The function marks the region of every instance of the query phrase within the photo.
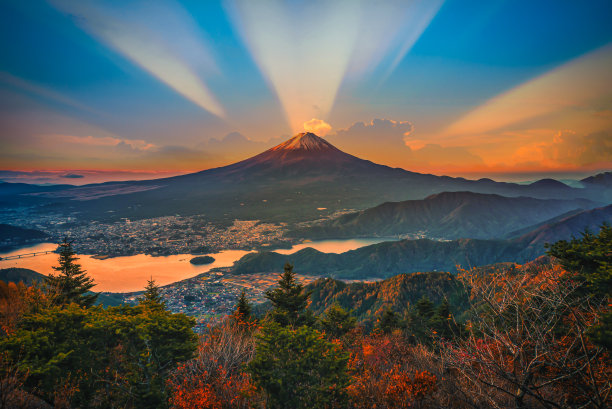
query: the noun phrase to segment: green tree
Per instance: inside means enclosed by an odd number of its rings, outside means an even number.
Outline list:
[[[583,233],[581,238],[574,238],[570,241],[562,240],[548,246],[548,254],[558,259],[562,266],[568,271],[574,273],[573,279],[577,279],[584,283],[592,294],[607,297],[612,296],[612,226],[604,222],[597,236],[587,230]]]
[[[587,230],[583,233],[581,238],[574,238],[569,241],[562,240],[548,246],[548,254],[556,258],[566,270],[572,273],[571,280],[576,280],[583,284],[583,290],[576,293],[578,297],[586,295],[591,297],[598,302],[603,310],[600,317],[599,323],[590,328],[589,335],[593,342],[612,350],[612,312],[610,308],[612,293],[612,226],[604,222],[597,236]]]
[[[157,309],[165,309],[165,303],[161,294],[161,291],[159,287],[152,278],[148,280],[144,291],[143,296],[138,299],[139,303],[144,306],[148,308]]]
[[[355,328],[356,324],[356,319],[351,314],[351,312],[346,310],[337,304],[332,304],[326,311],[324,316],[321,318],[320,323],[321,329],[332,338],[339,339]]]
[[[267,408],[338,408],[345,407],[347,403],[346,388],[350,382],[347,373],[348,355],[337,345],[326,340],[321,332],[305,326],[295,329],[284,327],[275,322],[270,321],[265,324],[258,336],[256,353],[252,361],[248,364],[247,369],[255,383],[263,390],[267,398]]]
[[[388,334],[392,332],[396,329],[400,328],[401,324],[400,319],[398,315],[392,308],[388,307],[383,312],[380,319],[379,318],[379,323],[378,327],[383,333]]]
[[[84,308],[74,303],[64,305],[58,305],[26,313],[19,321],[18,327],[14,333],[0,340],[0,350],[7,352],[12,360],[18,362],[21,370],[29,375],[26,384],[28,390],[51,404],[57,392],[67,388],[73,392],[68,396],[71,407],[167,408],[166,379],[177,363],[191,358],[197,346],[197,338],[192,328],[195,323],[193,319],[182,314],[173,314],[161,308],[149,308],[143,305],[112,307],[105,309],[99,306]]]
[[[429,320],[428,325],[437,336],[446,339],[451,339],[459,334],[460,329],[453,318],[448,301],[447,299],[443,299],[436,309],[434,315]]]
[[[76,257],[72,247],[72,242],[65,238],[64,241],[58,245],[59,254],[58,261],[59,265],[51,268],[58,272],[57,275],[52,274],[45,277],[45,281],[55,302],[61,305],[69,304],[73,302],[84,307],[89,307],[95,303],[98,295],[90,292],[90,289],[95,286],[93,279],[89,277],[77,262],[78,258]]]
[[[252,317],[251,316],[252,307],[246,296],[244,288],[241,292],[240,296],[236,305],[235,310],[232,317],[234,321],[241,323],[245,323],[251,321]]]
[[[431,318],[434,314],[434,305],[425,295],[416,303],[416,312],[422,319],[427,320]]]
[[[314,321],[312,315],[307,312],[306,307],[311,292],[304,291],[304,286],[296,281],[292,264],[287,263],[284,267],[284,273],[280,275],[279,286],[273,289],[266,291],[265,296],[271,302],[273,307],[267,316],[268,319],[276,322],[283,326],[290,326],[294,327],[306,324],[312,324]]]

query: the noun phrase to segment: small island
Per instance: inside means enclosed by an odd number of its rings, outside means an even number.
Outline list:
[[[199,256],[192,258],[190,261],[191,264],[198,265],[203,265],[212,263],[216,260],[213,257],[209,256]]]

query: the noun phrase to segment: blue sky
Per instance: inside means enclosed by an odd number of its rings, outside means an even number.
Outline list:
[[[608,1],[482,1],[452,0],[359,2],[327,1],[182,1],[123,2],[51,0],[5,1],[0,4],[0,130],[3,170],[66,170],[70,169],[179,172],[202,169],[238,160],[302,130],[302,124],[316,118],[317,129],[344,150],[389,165],[438,174],[479,175],[583,174],[611,168],[612,92],[610,58],[612,3]],[[537,114],[513,113],[513,107],[538,100]],[[500,120],[481,127],[485,113]],[[372,157],[367,157],[373,142],[383,147]],[[360,122],[369,130],[367,134],[356,134]],[[588,77],[600,85],[582,84]],[[399,124],[410,122],[410,132]]]

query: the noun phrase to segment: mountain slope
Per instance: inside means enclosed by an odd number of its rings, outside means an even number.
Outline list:
[[[233,265],[232,271],[237,274],[281,271],[284,264],[290,262],[296,266],[296,271],[306,274],[323,275],[338,278],[360,279],[389,277],[397,274],[424,271],[445,271],[456,272],[458,267],[467,268],[496,263],[507,262],[523,263],[532,260],[545,253],[545,244],[572,237],[589,228],[596,233],[603,222],[612,223],[612,205],[605,207],[581,212],[550,225],[546,225],[520,237],[509,240],[492,240],[462,239],[450,241],[437,241],[425,239],[384,242],[339,254],[329,253],[322,253],[311,248],[307,248],[286,256],[274,252],[248,253]]]
[[[468,191],[506,195],[564,199],[580,197],[598,198],[599,186],[592,189],[577,189],[561,186],[522,185],[481,180],[477,181],[416,173],[373,163],[342,152],[326,141],[311,133],[299,134],[287,141],[256,156],[231,165],[176,177],[143,181],[107,183],[41,191],[18,195],[45,202],[39,211],[79,212],[81,220],[93,219],[111,221],[125,217],[135,219],[171,215],[205,215],[213,220],[255,219],[285,222],[311,220],[345,209],[364,209],[388,201],[423,199],[429,195],[446,191]]]
[[[304,249],[289,255],[284,255],[272,252],[253,253],[246,255],[234,264],[232,271],[237,274],[246,274],[260,272],[273,272],[280,271],[285,263],[290,262],[296,266],[296,271],[304,274],[323,275],[336,278],[351,279],[383,278],[402,273],[409,273],[421,271],[456,271],[458,266],[465,268],[500,262],[516,261],[521,262],[528,261],[530,257],[521,255],[523,248],[520,243],[500,240],[483,240],[465,239],[443,242],[426,239],[385,242],[338,254],[332,253],[322,253],[311,248]]]
[[[49,235],[39,230],[23,228],[6,224],[0,224],[0,250],[7,250],[18,246],[22,246],[41,242],[49,239]]]
[[[33,270],[22,268],[10,267],[12,268],[6,268],[0,269],[0,280],[6,283],[12,282],[17,283],[22,282],[28,286],[33,284],[37,282],[41,284],[45,276]]]
[[[530,248],[534,248],[543,247],[544,243],[551,243],[558,240],[567,240],[573,237],[577,237],[587,229],[592,232],[597,232],[603,223],[612,224],[612,205],[598,208],[571,215],[561,219],[554,219],[549,222],[521,235],[515,237],[514,240],[525,243]]]
[[[348,310],[352,310],[352,314],[360,321],[371,321],[376,319],[386,308],[390,308],[397,312],[404,312],[408,306],[413,306],[423,297],[427,297],[436,305],[446,298],[452,306],[461,310],[465,309],[468,304],[468,295],[454,275],[444,272],[424,272],[426,273],[400,274],[381,281],[367,283],[361,282],[348,284],[331,278],[319,279],[308,285],[306,289],[311,292],[309,308],[316,314],[321,314],[333,304],[337,304]]]
[[[430,237],[452,239],[468,237],[482,239],[502,237],[515,230],[547,220],[557,215],[579,208],[592,208],[595,203],[585,200],[546,200],[523,197],[506,197],[490,194],[481,194],[470,192],[445,192],[429,196],[423,200],[415,200],[399,202],[388,202],[372,208],[349,214],[303,229],[292,232],[294,236],[312,238],[332,238],[386,236],[394,236],[424,234]]]

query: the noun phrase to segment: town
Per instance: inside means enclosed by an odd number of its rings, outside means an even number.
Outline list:
[[[167,309],[174,313],[182,313],[196,318],[195,332],[203,332],[211,324],[217,323],[233,312],[240,293],[244,290],[251,303],[256,306],[265,302],[265,291],[277,284],[279,277],[278,273],[262,273],[243,275],[230,274],[230,268],[218,268],[209,272],[165,286],[160,289]],[[121,294],[113,293],[114,298],[120,296],[125,304],[136,304],[142,292],[134,292]],[[319,278],[318,276],[297,274],[296,279],[305,285]]]
[[[53,213],[41,215],[31,208],[18,208],[4,211],[0,216],[0,222],[40,231],[46,233],[51,241],[59,242],[65,237],[75,239],[74,244],[75,250],[80,254],[92,254],[102,258],[147,254],[155,256],[163,256],[179,254],[207,254],[229,249],[252,250],[271,248],[290,248],[293,243],[291,239],[283,236],[288,226],[284,223],[277,224],[265,223],[255,220],[236,220],[229,226],[211,222],[202,216],[169,216],[146,219],[132,220],[125,218],[113,223],[104,223],[96,221],[77,223],[75,215],[67,216]]]

